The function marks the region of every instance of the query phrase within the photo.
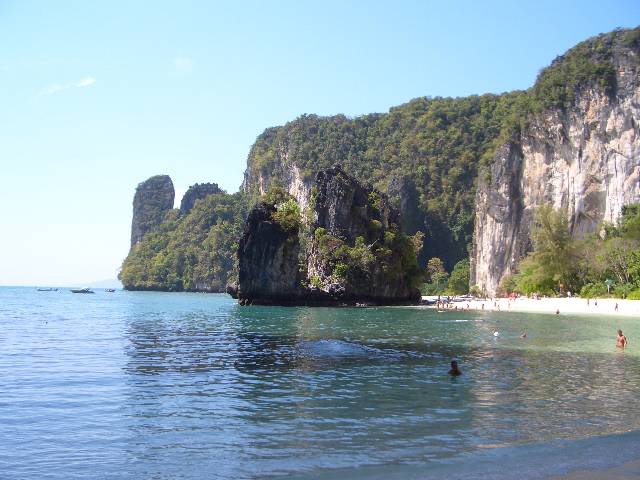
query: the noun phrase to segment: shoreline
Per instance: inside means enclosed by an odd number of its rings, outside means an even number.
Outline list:
[[[517,299],[501,298],[474,299],[452,302],[450,308],[439,309],[447,311],[452,310],[475,311],[531,313],[540,313],[555,314],[559,310],[559,315],[568,314],[600,315],[609,316],[640,316],[640,300],[614,299],[591,299],[587,302],[586,298],[543,298],[536,300],[522,297]],[[436,305],[426,305],[426,308],[438,309]]]
[[[594,469],[578,469],[562,475],[554,475],[546,480],[630,480],[640,478],[640,459],[636,459],[614,467],[602,469],[592,468]]]
[[[640,431],[631,431],[598,436],[573,439],[558,439],[546,442],[514,445],[494,448],[482,449],[452,458],[430,461],[423,464],[376,464],[334,469],[323,469],[319,471],[290,475],[285,478],[292,480],[331,480],[335,478],[346,478],[352,480],[438,480],[445,478],[456,480],[511,480],[516,477],[522,480],[629,480],[637,478],[640,471],[640,460],[636,453],[640,440]]]

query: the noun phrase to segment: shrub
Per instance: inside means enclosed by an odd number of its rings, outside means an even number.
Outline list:
[[[634,286],[631,284],[623,284],[621,285],[616,285],[613,290],[613,295],[618,298],[628,298],[628,296],[633,290],[634,292]]]
[[[630,291],[626,298],[630,300],[640,300],[640,288],[638,288],[634,290]]]
[[[602,283],[589,283],[584,285],[580,291],[580,297],[590,298],[608,296],[606,284]]]
[[[289,197],[289,199],[277,205],[276,210],[272,215],[272,219],[280,225],[284,231],[292,233],[297,232],[301,225],[301,221],[300,208],[295,199]]]
[[[465,259],[457,262],[452,271],[448,283],[448,289],[454,294],[465,294],[469,292],[470,270],[469,259]]]
[[[347,278],[349,268],[346,264],[342,263],[337,263],[339,264],[336,264],[333,270],[333,275],[338,278],[343,279]]]
[[[486,293],[482,291],[479,286],[475,285],[469,289],[469,294],[476,298],[481,298],[486,297]]]
[[[498,292],[497,292],[499,296],[506,296],[513,292],[517,290],[517,285],[516,278],[512,275],[506,275],[501,281],[498,288]]]
[[[319,289],[322,287],[322,283],[320,277],[316,275],[313,275],[309,280],[311,285],[316,288]]]
[[[382,230],[382,223],[378,220],[373,219],[375,220],[371,220],[369,226],[369,230],[374,234]]]

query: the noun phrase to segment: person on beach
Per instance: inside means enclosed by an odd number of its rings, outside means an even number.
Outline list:
[[[451,360],[451,367],[449,371],[448,370],[448,374],[454,376],[458,376],[462,374],[462,373],[458,366],[458,362],[455,358]]]
[[[617,312],[618,312],[618,303],[615,303],[614,311]]]
[[[624,336],[622,330],[618,329],[617,334],[616,347],[618,348],[625,349],[628,343],[626,336]]]

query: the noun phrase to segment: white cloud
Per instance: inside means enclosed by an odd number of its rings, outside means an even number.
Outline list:
[[[57,93],[66,90],[74,88],[83,88],[88,87],[96,83],[96,79],[90,76],[81,79],[75,82],[66,84],[54,84],[47,87],[41,91],[39,95],[49,95]]]
[[[80,88],[87,87],[93,85],[96,81],[94,77],[86,77],[77,82],[74,86]]]
[[[193,62],[192,58],[183,56],[181,57],[174,57],[172,61],[174,70],[177,74],[184,75],[188,75],[192,73],[193,69]]]

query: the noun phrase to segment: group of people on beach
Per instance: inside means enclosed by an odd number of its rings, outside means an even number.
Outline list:
[[[500,312],[505,306],[501,304],[501,300],[507,300],[506,311],[512,311],[512,303],[515,307],[516,301],[521,297],[512,295],[503,299],[499,298],[488,298],[485,300],[488,305],[486,309],[485,302],[478,302],[477,298],[472,304],[468,301],[464,303],[462,300],[455,300],[449,297],[439,297],[434,306],[440,311],[451,310],[458,310],[467,311],[471,310],[478,311],[485,311],[485,309]],[[591,311],[591,307],[598,308],[598,299],[587,299],[587,306]],[[612,309],[614,313],[619,313],[619,305],[616,301]],[[559,316],[561,310],[554,305],[555,310],[551,311]],[[534,299],[540,299],[543,297],[533,296]]]

